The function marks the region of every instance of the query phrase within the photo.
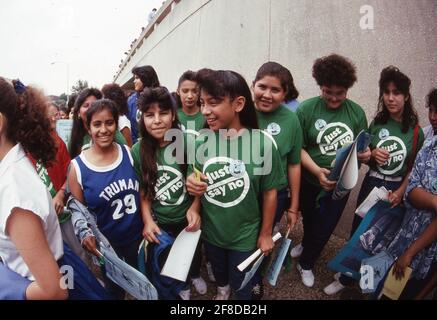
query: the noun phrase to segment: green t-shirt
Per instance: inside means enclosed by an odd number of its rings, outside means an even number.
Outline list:
[[[177,114],[179,121],[181,125],[181,129],[185,132],[190,133],[191,131],[198,132],[204,127],[205,120],[201,112],[200,111],[197,113],[193,115],[187,115],[183,112],[182,108],[177,110]]]
[[[316,164],[323,168],[331,169],[333,161],[336,155],[336,150],[353,141],[360,132],[367,129],[367,120],[364,111],[359,105],[348,99],[346,99],[338,109],[333,110],[329,109],[324,100],[320,97],[314,97],[301,103],[297,111],[297,115],[301,125],[303,137],[303,147]],[[315,185],[319,185],[317,178],[310,174],[304,174],[303,177],[309,182]]]
[[[385,175],[396,177],[405,175],[408,169],[413,153],[414,128],[410,128],[406,133],[401,132],[402,124],[397,122],[391,118],[389,118],[386,124],[376,124],[372,122],[369,127],[369,133],[373,135],[370,145],[370,149],[380,148],[389,151],[390,155],[388,160],[384,165],[380,166],[377,165],[376,161],[370,161],[369,165],[371,169]],[[420,150],[423,144],[424,136],[422,129],[419,129],[419,133],[417,139],[417,145],[416,150]]]
[[[272,112],[266,113],[257,111],[258,122],[260,129],[267,131],[274,139],[280,154],[283,171],[286,177],[288,172],[287,168],[289,164],[299,164],[301,160],[302,138],[302,132],[298,118],[295,114],[284,106],[282,104],[279,108]]]
[[[127,145],[126,139],[124,137],[121,133],[117,130],[114,138],[115,142],[121,145]],[[83,139],[82,150],[83,151],[89,149],[91,146],[91,136],[88,134],[86,134]]]
[[[157,155],[158,177],[155,187],[156,194],[155,199],[152,203],[152,210],[158,220],[158,224],[174,224],[182,222],[186,217],[186,213],[191,205],[191,199],[186,191],[185,182],[185,177],[183,173],[183,167],[176,162],[176,157],[172,154],[171,143],[165,147],[157,149]],[[132,148],[131,152],[134,162],[134,167],[142,186],[144,182],[141,172],[140,147],[141,139]]]
[[[255,249],[260,228],[262,215],[258,201],[264,191],[281,188],[286,182],[282,169],[280,157],[271,137],[260,130],[244,130],[243,134],[227,140],[218,133],[203,134],[199,136],[196,142],[196,155],[195,167],[208,177],[208,187],[206,193],[201,197],[202,209],[202,236],[207,241],[219,247],[239,251],[247,251]]]

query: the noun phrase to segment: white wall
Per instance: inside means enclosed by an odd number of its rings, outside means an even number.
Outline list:
[[[317,95],[319,91],[311,74],[312,64],[316,58],[335,52],[347,56],[356,64],[358,71],[358,83],[350,90],[349,97],[363,106],[370,121],[375,113],[378,93],[378,80],[380,71],[388,65],[394,64],[411,77],[413,84],[413,95],[423,125],[428,124],[424,107],[425,96],[432,86],[437,86],[437,36],[437,1],[433,0],[281,0],[181,0],[148,37],[115,81],[120,84],[126,83],[132,76],[130,70],[135,66],[150,64],[155,67],[162,84],[168,87],[171,91],[175,90],[179,76],[186,70],[207,67],[214,69],[231,69],[242,73],[250,83],[260,65],[269,60],[280,62],[291,70],[300,93],[300,100]],[[360,7],[370,5],[374,10],[374,30],[364,30],[360,29]],[[348,227],[350,215],[342,223]]]

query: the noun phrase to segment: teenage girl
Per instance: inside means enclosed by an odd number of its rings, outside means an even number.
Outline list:
[[[296,115],[285,107],[283,104],[285,98],[288,93],[288,75],[289,71],[281,65],[275,62],[267,62],[260,67],[252,84],[252,88],[260,129],[267,131],[274,139],[280,155],[284,174],[288,179],[288,185],[284,185],[282,189],[278,191],[278,203],[275,218],[275,223],[279,222],[284,211],[287,210],[288,226],[293,228],[299,216],[299,194],[301,174],[300,160],[302,145],[302,133],[299,121]],[[288,206],[288,196],[289,190],[291,195],[291,200]]]
[[[47,167],[54,161],[56,154],[55,142],[52,136],[46,110],[47,103],[42,94],[30,87],[25,87],[19,82],[15,82],[14,86],[0,77],[0,300],[7,299],[21,300],[78,298],[83,299],[100,299],[108,297],[105,291],[86,267],[63,243],[57,215],[49,192],[26,155],[27,152]],[[60,286],[66,282],[61,279],[60,267],[69,266],[71,286]],[[85,287],[89,292],[81,291]]]
[[[200,110],[199,99],[199,87],[196,81],[196,73],[192,71],[185,71],[179,79],[177,91],[176,90],[178,107],[177,113],[182,129],[187,133],[193,133],[196,135],[205,126],[204,118]]]
[[[183,154],[179,162],[177,160],[177,155],[171,152],[173,145],[177,144],[183,147],[183,137],[182,133],[173,143],[165,139],[165,135],[171,130],[181,133],[171,95],[165,87],[157,87],[153,89],[145,88],[138,98],[138,107],[142,114],[139,128],[142,139],[134,145],[132,152],[137,172],[141,178],[143,195],[142,200],[142,209],[145,220],[144,237],[150,242],[159,243],[157,236],[162,229],[172,236],[177,237],[182,230],[191,231],[197,231],[200,227],[200,203],[198,198],[194,203],[186,191],[185,180],[187,169]],[[194,257],[189,275],[197,291],[201,294],[205,294],[207,289],[206,284],[200,276],[201,253],[199,244]],[[190,291],[189,287],[179,293],[183,300],[190,300]]]
[[[367,120],[363,109],[357,104],[347,98],[347,93],[356,81],[356,68],[349,60],[336,54],[317,59],[313,67],[313,76],[321,90],[321,95],[302,102],[297,110],[297,114],[301,125],[303,134],[302,165],[303,171],[301,184],[300,201],[304,226],[304,235],[302,243],[291,250],[292,257],[301,256],[298,267],[304,285],[310,287],[314,286],[314,276],[312,269],[340,219],[348,198],[348,195],[340,200],[333,201],[330,194],[320,199],[321,203],[317,203],[321,191],[330,192],[335,188],[337,182],[328,180],[331,166],[337,150],[347,143],[353,141],[361,131],[367,129]],[[367,163],[370,158],[370,148],[358,154],[358,161]]]
[[[375,118],[370,125],[368,131],[373,136],[370,147],[372,153],[368,171],[360,189],[357,201],[357,207],[365,200],[374,187],[384,187],[390,191],[388,199],[393,207],[401,204],[408,184],[408,179],[417,153],[423,144],[424,138],[422,130],[418,125],[418,118],[410,92],[411,80],[396,67],[390,66],[381,71],[379,83],[379,90],[378,111]],[[343,275],[324,289],[325,293],[329,295],[335,294],[353,282],[351,278]],[[358,215],[354,215],[351,236],[354,234],[362,220]]]
[[[232,288],[237,299],[250,299],[253,284],[249,282],[244,288],[240,289],[245,273],[238,270],[237,266],[254,252],[257,246],[266,256],[273,250],[272,229],[277,200],[277,189],[283,186],[285,182],[278,152],[275,148],[270,137],[258,129],[256,114],[249,87],[242,76],[232,71],[216,71],[205,69],[197,72],[201,95],[201,110],[211,131],[200,135],[196,141],[197,151],[194,167],[201,172],[201,182],[196,179],[195,174],[190,175],[187,181],[187,189],[193,196],[201,196],[203,233],[206,255],[212,266],[218,287],[215,300],[228,300]],[[258,201],[261,196],[263,200],[263,205],[261,210]],[[257,161],[256,156],[263,157],[266,161]]]
[[[73,110],[73,125],[71,134],[71,138],[69,148],[70,155],[72,159],[79,155],[82,151],[88,149],[91,144],[91,138],[89,134],[88,129],[86,126],[86,113],[92,102],[102,98],[102,94],[98,89],[94,88],[88,88],[81,91],[77,97],[75,103]],[[115,134],[115,141],[120,144],[126,144],[127,142],[118,130]]]
[[[88,207],[91,212],[96,216],[97,226],[110,243],[119,257],[123,259],[133,267],[137,268],[137,259],[139,245],[142,239],[143,225],[140,209],[139,182],[133,166],[133,162],[128,147],[115,143],[114,138],[117,131],[118,112],[114,102],[106,99],[93,102],[86,113],[86,126],[92,141],[91,147],[72,160],[72,165],[69,174],[69,186],[72,194],[75,198]],[[86,233],[88,236],[81,240],[83,247],[91,253],[98,256],[96,239],[92,233]],[[123,293],[114,287],[109,288],[120,298]]]

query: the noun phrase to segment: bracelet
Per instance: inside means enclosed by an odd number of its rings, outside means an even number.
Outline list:
[[[291,213],[296,215],[300,215],[300,211],[299,211],[292,209],[287,209],[287,211]]]

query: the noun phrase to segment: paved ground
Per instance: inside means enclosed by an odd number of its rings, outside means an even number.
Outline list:
[[[336,295],[332,296],[327,296],[323,291],[324,287],[333,281],[334,272],[326,267],[327,263],[342,247],[345,243],[345,240],[337,236],[333,235],[324,250],[320,259],[315,268],[315,284],[313,288],[308,288],[302,284],[300,277],[296,269],[296,264],[299,259],[293,259],[292,268],[291,272],[287,273],[282,270],[277,283],[275,287],[270,286],[265,280],[265,292],[263,300],[287,300],[291,299],[298,300],[336,300],[365,299],[361,294],[358,287],[348,288]],[[200,296],[194,293],[196,289],[192,288],[192,300],[197,300],[212,299],[215,293],[215,285],[209,281],[206,272],[203,267],[202,272],[202,277],[208,282],[208,291],[206,295]],[[300,243],[303,232],[302,224],[300,222],[294,233],[290,236],[293,245]]]

